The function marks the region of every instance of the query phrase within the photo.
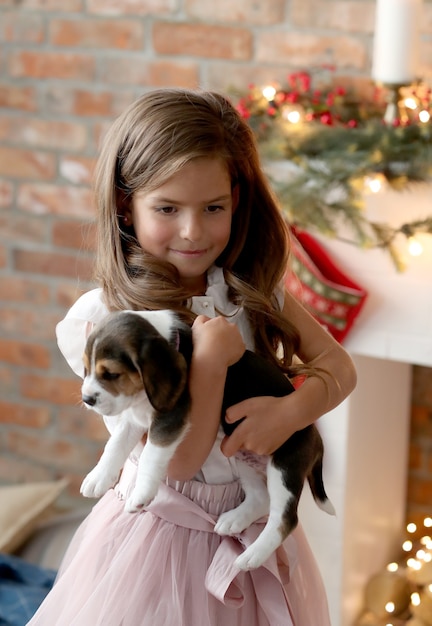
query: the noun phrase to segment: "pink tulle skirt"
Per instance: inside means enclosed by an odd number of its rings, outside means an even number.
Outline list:
[[[119,484],[100,500],[75,534],[66,554],[54,586],[28,626],[330,626],[325,592],[315,561],[301,528],[297,528],[265,565],[250,572],[239,571],[233,564],[237,555],[256,538],[264,526],[258,522],[237,537],[221,537],[212,531],[219,514],[239,504],[242,498],[242,491],[238,482],[222,485],[210,485],[195,481],[162,485],[157,497],[147,510],[138,514],[124,513],[124,500],[133,483],[134,466],[128,461]]]

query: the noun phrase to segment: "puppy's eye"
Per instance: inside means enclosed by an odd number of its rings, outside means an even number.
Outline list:
[[[109,381],[113,381],[117,380],[120,376],[120,374],[115,372],[111,372],[107,370],[103,372],[102,378],[105,380]]]

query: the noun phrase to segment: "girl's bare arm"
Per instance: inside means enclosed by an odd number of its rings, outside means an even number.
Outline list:
[[[321,416],[341,403],[354,388],[356,383],[356,372],[351,358],[342,346],[329,335],[305,310],[288,292],[285,299],[284,313],[298,328],[301,340],[298,356],[302,361],[319,369],[320,376],[309,376],[296,392],[282,398],[265,397],[250,399],[230,407],[227,412],[227,421],[233,422],[247,416],[230,437],[225,439],[222,445],[223,453],[231,457],[240,447],[262,454],[270,454],[296,431],[301,429],[314,422]]]
[[[192,405],[189,417],[190,427],[170,464],[168,473],[170,477],[176,480],[190,480],[197,473],[208,456],[214,443],[219,428],[223,393],[228,366],[240,359],[245,349],[244,343],[239,331],[235,325],[228,322],[222,317],[209,319],[199,315],[193,326],[193,335],[194,347],[190,372],[190,390],[192,401]]]

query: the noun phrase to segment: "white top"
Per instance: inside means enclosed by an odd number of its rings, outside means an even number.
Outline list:
[[[108,310],[102,299],[102,289],[98,288],[90,291],[81,296],[71,308],[64,319],[57,325],[56,330],[58,344],[61,351],[73,371],[82,378],[84,374],[82,358],[84,351],[86,340],[93,327],[108,314]],[[228,318],[230,322],[236,323],[241,333],[247,349],[253,349],[254,344],[250,326],[243,308],[233,304],[228,299],[228,287],[225,282],[222,268],[212,267],[208,273],[208,284],[205,296],[194,296],[191,300],[191,310],[198,315],[202,314],[212,318],[220,314]],[[217,439],[209,456],[195,479],[212,484],[227,483],[238,478],[237,465],[235,458],[226,458],[220,450],[220,444],[224,434],[220,427]],[[103,417],[109,431],[112,432],[118,420],[116,416],[105,417]],[[140,444],[135,449],[132,456],[137,457],[140,453],[142,448]]]

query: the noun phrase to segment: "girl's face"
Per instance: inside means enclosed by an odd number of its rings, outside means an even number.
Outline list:
[[[237,192],[232,190],[231,180],[225,164],[217,158],[199,158],[190,162],[159,187],[150,191],[137,192],[133,197],[130,209],[125,215],[133,225],[138,242],[144,250],[161,260],[171,262],[179,272],[182,285],[197,294],[205,290],[207,281],[206,276],[207,271],[227,246],[230,237],[232,217],[235,208]]]

